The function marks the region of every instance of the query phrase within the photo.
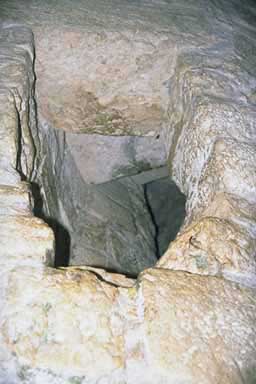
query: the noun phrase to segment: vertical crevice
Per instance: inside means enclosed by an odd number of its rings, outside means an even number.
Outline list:
[[[151,217],[151,219],[155,229],[155,233],[154,240],[156,251],[156,256],[158,260],[161,256],[159,248],[159,244],[158,240],[159,234],[159,230],[158,226],[156,222],[155,216],[152,210],[151,203],[150,205],[149,198],[147,188],[147,184],[145,184],[144,187],[144,196],[147,208],[149,213]]]
[[[21,163],[22,151],[22,132],[20,116],[19,112],[15,106],[17,117],[17,122],[16,141],[16,145],[17,151],[15,168],[19,175],[20,175],[21,181],[27,181],[26,175],[23,172]]]
[[[144,185],[145,198],[155,229],[155,242],[158,253],[157,255],[159,259],[167,249],[171,241],[173,241],[177,235],[185,219],[185,207],[186,199],[174,182],[168,177],[166,178],[161,178],[157,180],[152,180],[151,182]]]
[[[45,221],[54,232],[55,240],[55,267],[65,267],[69,265],[70,253],[70,246],[71,242],[70,235],[67,229],[55,219],[45,215],[44,210],[44,203],[43,198],[41,194],[39,185],[32,181],[31,186],[32,193],[34,200],[34,207],[33,212],[36,217],[40,218]]]

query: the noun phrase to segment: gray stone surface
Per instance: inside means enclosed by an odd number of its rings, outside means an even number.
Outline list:
[[[121,179],[107,183],[96,185],[89,185],[84,179],[80,169],[87,166],[86,162],[77,164],[73,157],[69,147],[65,132],[53,129],[46,125],[42,125],[39,130],[40,134],[39,141],[41,145],[37,160],[38,173],[36,179],[42,187],[41,192],[44,203],[44,214],[59,236],[58,245],[66,241],[70,256],[69,265],[92,265],[133,275],[137,275],[143,269],[151,266],[156,262],[155,231],[144,197],[144,191],[143,186],[137,184],[130,178]],[[67,258],[68,249],[63,249],[66,255],[58,255],[57,265]],[[104,172],[104,165],[99,162],[95,167],[102,165],[101,171]]]
[[[166,165],[167,157],[163,140],[163,136],[152,137],[143,137],[129,136],[113,137],[100,135],[76,134],[66,132],[66,143],[80,173],[82,178],[87,183],[103,183],[114,179],[120,177],[136,174],[153,168],[157,168]]]
[[[185,217],[185,204],[186,200],[184,195],[179,190],[173,181],[169,178],[164,178],[150,182],[145,185],[145,195],[156,229],[156,239],[159,257],[162,256],[169,246],[170,242],[174,240],[182,225]]]

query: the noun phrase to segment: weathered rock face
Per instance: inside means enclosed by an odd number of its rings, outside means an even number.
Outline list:
[[[28,265],[41,266],[43,262],[52,266],[54,262],[54,240],[53,233],[47,225],[33,216],[33,200],[29,184],[20,180],[25,173],[29,179],[33,169],[35,149],[33,139],[35,132],[36,122],[35,117],[33,60],[34,54],[33,36],[30,30],[22,26],[17,26],[13,28],[9,26],[2,26],[0,36],[1,55],[0,60],[0,96],[1,100],[0,131],[1,142],[0,147],[1,154],[0,163],[0,224],[1,264],[3,276],[5,276],[5,270],[15,265]]]
[[[1,51],[0,66],[1,74],[0,91],[1,105],[5,113],[1,115],[1,126],[3,131],[1,133],[1,152],[7,156],[1,156],[1,165],[0,178],[1,184],[8,185],[15,185],[20,178],[14,168],[21,170],[30,177],[33,168],[34,150],[32,135],[32,126],[35,122],[34,89],[33,91],[34,78],[34,74],[31,60],[33,59],[33,39],[31,31],[23,27],[16,28],[14,31],[10,28],[2,28],[0,37]]]
[[[37,122],[34,103],[33,38],[29,28],[4,23],[0,30],[0,135],[1,139],[0,178],[0,260],[2,276],[0,282],[0,382],[11,384],[75,384],[153,384],[216,384],[252,384],[256,381],[255,288],[255,90],[255,9],[252,2],[231,1],[227,3],[192,1],[188,9],[187,2],[107,2],[78,2],[55,4],[49,13],[49,3],[31,2],[29,8],[12,0],[0,4],[1,18],[17,20],[30,24],[36,35],[36,50],[38,44],[38,99],[40,114],[58,128],[98,131],[97,112],[102,107],[87,95],[80,116],[75,102],[76,86],[65,94],[65,86],[72,80],[64,74],[76,74],[80,83],[86,85],[81,92],[92,92],[81,73],[85,56],[81,45],[81,62],[77,59],[78,48],[74,55],[81,70],[67,70],[68,51],[64,49],[72,31],[79,36],[91,25],[93,43],[98,32],[100,43],[91,46],[93,55],[100,49],[102,29],[109,38],[111,30],[119,26],[122,40],[116,39],[112,50],[113,60],[128,77],[127,90],[134,83],[139,84],[131,103],[120,119],[111,119],[111,113],[127,99],[127,94],[114,77],[108,88],[109,96],[124,95],[117,104],[103,104],[104,134],[152,134],[151,120],[158,131],[157,120],[165,125],[166,146],[169,152],[169,167],[176,182],[187,198],[185,222],[178,236],[158,263],[157,267],[144,271],[136,281],[95,268],[83,267],[53,268],[54,239],[52,231],[43,221],[33,216],[33,200],[29,185],[41,172],[37,165],[42,165],[43,172],[61,174],[62,161],[58,160],[46,169],[43,164],[43,132]],[[145,42],[156,41],[166,46],[159,57],[144,56],[149,65],[142,66],[142,82],[136,83],[132,72],[125,72],[128,67],[119,61],[126,48],[123,36],[142,37],[142,52],[148,53]],[[146,113],[147,100],[160,100],[162,89],[155,76],[158,70],[159,79],[168,79],[169,94],[164,93],[162,111],[168,106],[167,115],[155,114],[155,108]],[[158,67],[152,74],[154,88],[148,80],[152,62]],[[53,50],[46,50],[48,37],[52,37],[56,32],[60,38],[49,42]],[[54,149],[46,158],[45,164],[58,157]],[[145,94],[146,103],[139,104],[140,88]],[[51,192],[45,199],[50,204],[55,195]],[[59,110],[67,126],[57,126],[61,121]],[[168,63],[167,67],[160,65],[159,60]],[[58,132],[55,141],[65,134]],[[124,115],[129,124],[122,125]],[[63,67],[55,68],[58,61]],[[49,90],[47,103],[44,97]],[[102,81],[101,69],[98,81]],[[44,72],[43,65],[49,62]]]
[[[186,225],[175,243],[170,245],[169,249],[159,263],[160,267],[176,269],[205,274],[220,275],[252,285],[256,285],[255,236],[256,225],[254,209],[255,201],[255,121],[255,105],[251,98],[256,84],[250,56],[245,54],[245,49],[238,36],[245,35],[244,39],[250,44],[255,31],[251,35],[248,31],[250,21],[242,11],[240,22],[237,14],[232,13],[232,34],[226,26],[225,39],[226,43],[221,50],[218,45],[196,52],[183,53],[179,56],[176,73],[172,80],[172,94],[170,100],[169,111],[171,132],[169,165],[174,179],[187,197],[186,210]],[[252,8],[252,19],[255,14]]]
[[[75,7],[72,1],[67,0],[52,7],[51,1],[44,1],[43,7],[35,1],[29,5],[24,1],[10,1],[2,1],[1,12],[3,18],[25,22],[32,26],[36,41],[37,58],[36,63],[38,103],[40,113],[52,126],[70,131],[115,135],[129,135],[153,136],[159,133],[166,118],[166,112],[169,102],[169,80],[174,71],[178,48],[188,44],[203,47],[212,43],[213,38],[209,32],[209,21],[215,24],[214,9],[209,9],[208,14],[198,0],[193,0],[188,9],[186,1],[172,2],[163,1],[150,4],[146,1],[118,3],[114,0],[108,1],[108,5],[102,0],[93,1],[78,1]]]
[[[40,162],[37,179],[42,187],[41,191],[45,207],[42,212],[58,233],[57,246],[66,240],[66,248],[61,250],[67,254],[59,254],[55,264],[85,265],[92,265],[133,275],[137,275],[143,269],[154,265],[156,261],[155,230],[146,203],[143,186],[139,185],[130,178],[126,178],[98,185],[89,185],[83,175],[86,171],[86,162],[77,163],[72,155],[65,131],[54,130],[46,125],[40,127],[40,140],[42,144],[39,157]],[[52,217],[56,221],[55,225],[51,222]]]
[[[9,275],[5,312],[5,320],[1,330],[1,350],[6,361],[8,356],[14,365],[0,366],[0,371],[5,382],[31,382],[31,377],[35,382],[56,383],[142,383],[215,383],[217,377],[222,384],[246,383],[253,383],[255,379],[255,290],[242,288],[235,284],[224,280],[157,269],[149,270],[141,275],[137,288],[131,286],[131,281],[116,280],[117,286],[100,281],[90,271],[75,269],[59,270],[45,269],[43,273],[35,269],[27,267],[20,273],[20,269],[13,269]],[[4,342],[9,346],[9,357],[3,349]],[[27,321],[21,321],[20,313]]]

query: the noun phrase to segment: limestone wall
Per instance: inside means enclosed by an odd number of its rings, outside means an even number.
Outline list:
[[[86,267],[53,268],[54,240],[52,232],[46,224],[32,215],[33,201],[27,182],[33,172],[36,124],[34,108],[33,37],[29,28],[7,24],[2,26],[0,32],[0,93],[1,97],[0,110],[0,170],[0,260],[2,276],[0,283],[0,382],[6,384],[40,384],[44,383],[67,384],[122,384],[156,384],[171,383],[233,384],[254,383],[256,375],[255,282],[255,223],[254,218],[255,180],[255,127],[254,122],[255,100],[255,83],[251,58],[244,50],[253,43],[254,30],[250,23],[248,12],[253,16],[253,8],[244,9],[242,3],[231,1],[230,10],[220,7],[216,9],[215,21],[209,34],[202,37],[202,41],[213,42],[212,51],[179,52],[172,81],[169,115],[168,140],[172,146],[170,157],[170,167],[177,183],[188,198],[187,220],[180,234],[155,268],[144,271],[136,281],[98,269]],[[213,3],[209,2],[208,17],[212,15]],[[231,24],[222,22],[225,12]],[[180,39],[186,42],[186,30]],[[195,24],[194,33],[201,27]]]
[[[168,113],[170,117],[169,125],[166,129],[166,134],[169,139],[169,165],[172,176],[187,197],[186,206],[186,221],[182,232],[160,261],[159,266],[202,274],[222,276],[254,286],[256,282],[256,259],[255,247],[256,243],[255,198],[256,175],[255,171],[256,151],[256,125],[255,104],[251,97],[255,88],[255,78],[252,71],[245,67],[245,59],[241,52],[242,47],[237,39],[237,33],[246,34],[246,27],[242,27],[234,15],[233,33],[226,33],[217,45],[209,48],[179,54],[175,74],[171,80],[172,93]],[[248,57],[248,65],[252,65]],[[249,44],[250,34],[247,38]]]

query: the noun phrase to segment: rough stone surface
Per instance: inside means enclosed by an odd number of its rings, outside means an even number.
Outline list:
[[[177,64],[177,69],[171,81],[173,93],[169,105],[170,127],[166,132],[171,134],[169,143],[170,149],[169,164],[172,176],[182,191],[187,196],[186,209],[186,219],[183,231],[175,243],[170,245],[169,249],[159,262],[159,267],[172,268],[199,273],[221,275],[251,285],[256,285],[255,240],[256,226],[254,210],[255,200],[255,142],[255,105],[250,99],[256,84],[251,65],[250,56],[244,56],[244,48],[237,39],[238,33],[249,34],[248,39],[255,35],[255,31],[248,32],[248,26],[242,25],[237,14],[231,13],[233,32],[231,33],[226,25],[226,44],[208,49],[203,49],[199,52],[188,52],[180,54]],[[242,11],[241,20],[246,21],[246,15]]]
[[[94,383],[174,383],[216,383],[216,379],[222,384],[255,383],[255,326],[256,316],[255,291],[221,279],[157,269],[149,270],[142,274],[136,286],[129,288],[121,288],[112,283],[101,281],[91,272],[73,269],[60,270],[48,269],[42,271],[29,267],[15,268],[9,273],[5,288],[4,309],[1,314],[3,321],[1,325],[0,373],[5,382],[20,383]],[[7,354],[2,346],[9,345]]]
[[[32,32],[23,26],[20,26],[13,29],[7,25],[1,28],[0,43],[1,48],[0,67],[0,99],[1,107],[3,112],[0,116],[0,150],[2,154],[0,161],[0,183],[7,185],[15,185],[19,180],[19,175],[15,171],[16,167],[19,171],[30,176],[33,168],[34,151],[35,151],[32,135],[32,126],[35,122],[34,87],[34,75],[32,61],[34,54],[34,49]]]
[[[7,19],[25,22],[32,27],[35,35],[37,54],[36,68],[39,112],[52,126],[70,131],[114,135],[134,134],[151,136],[159,133],[166,118],[166,111],[169,101],[169,80],[174,70],[178,46],[190,45],[207,46],[214,38],[211,34],[209,22],[214,23],[214,10],[209,6],[207,13],[199,0],[193,0],[187,8],[187,1],[171,2],[163,1],[150,3],[146,0],[138,2],[117,2],[113,0],[106,2],[98,0],[92,4],[90,0],[73,2],[69,0],[57,4],[53,7],[51,1],[44,1],[43,6],[35,0],[28,5],[26,1],[4,0],[1,5],[1,14],[3,19]]]
[[[54,265],[54,239],[52,231],[44,222],[33,215],[33,201],[29,185],[21,180],[25,173],[29,178],[33,170],[35,148],[33,140],[34,131],[36,124],[35,117],[33,60],[34,54],[33,37],[31,31],[23,26],[12,27],[5,24],[0,30],[0,97],[1,101],[0,124],[0,195],[1,199],[0,206],[0,228],[1,264],[7,268],[17,265],[40,265]]]
[[[37,179],[42,186],[41,192],[45,205],[43,216],[50,218],[49,223],[56,227],[56,223],[51,223],[51,217],[56,220],[60,237],[57,246],[64,241],[65,231],[68,231],[66,255],[66,261],[71,265],[82,265],[86,264],[133,275],[137,275],[143,269],[154,265],[156,261],[155,230],[145,201],[143,186],[137,184],[130,178],[121,179],[107,183],[96,185],[89,185],[80,172],[81,167],[86,167],[86,163],[81,163],[77,165],[67,144],[65,131],[55,130],[46,125],[40,127],[40,160]],[[60,255],[63,260],[58,260],[57,264],[63,264],[64,255]]]
[[[255,94],[255,20],[256,14],[254,1],[228,1],[179,1],[100,1],[30,2],[9,0],[0,2],[1,20],[6,20],[0,31],[0,237],[0,380],[1,384],[225,384],[252,384],[256,382],[255,287]],[[155,134],[163,123],[169,157],[169,167],[175,181],[187,198],[186,219],[180,233],[155,268],[144,271],[136,281],[93,268],[52,268],[54,247],[53,231],[42,221],[33,216],[33,200],[23,180],[29,181],[39,173],[40,143],[34,103],[33,36],[28,28],[14,25],[14,21],[30,24],[36,35],[39,113],[57,128],[83,131],[91,127],[93,132],[108,134]],[[140,77],[138,81],[132,67],[132,60],[142,56]],[[103,92],[104,65],[110,65],[114,72],[107,72],[111,79]],[[61,171],[56,163],[44,172]],[[134,83],[135,92],[128,103],[128,95]],[[103,63],[99,59],[99,52],[104,52]],[[115,71],[119,66],[122,71],[119,77]]]

